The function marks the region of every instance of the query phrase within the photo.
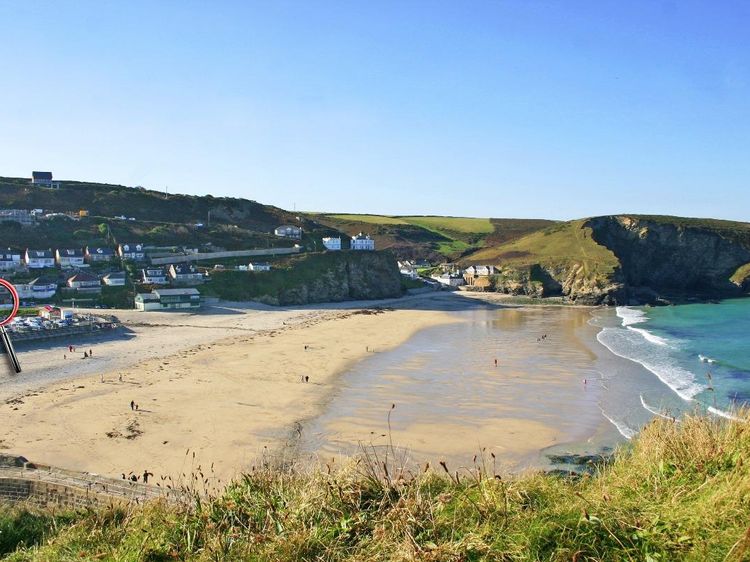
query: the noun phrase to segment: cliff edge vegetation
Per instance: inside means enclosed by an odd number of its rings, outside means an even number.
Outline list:
[[[648,425],[627,449],[620,450],[612,461],[574,478],[536,472],[508,479],[495,471],[493,458],[478,460],[468,469],[441,465],[429,470],[402,471],[370,451],[360,462],[337,470],[327,467],[314,470],[276,469],[266,466],[253,470],[213,497],[194,490],[202,487],[203,474],[188,479],[193,499],[181,505],[154,503],[130,507],[68,512],[40,511],[20,507],[0,509],[0,556],[9,561],[92,560],[133,561],[179,560],[330,561],[479,561],[488,560],[527,561],[738,561],[750,559],[750,428],[746,413],[736,420],[687,416],[678,421],[659,419]]]
[[[493,276],[491,287],[500,292],[540,297],[562,295],[574,301],[587,304],[637,304],[689,298],[718,298],[739,296],[750,291],[750,224],[710,219],[636,215],[616,215],[577,220],[557,224],[515,240],[479,250],[463,259],[466,264],[490,264],[498,266],[498,274]]]
[[[394,256],[388,252],[345,251],[347,252],[308,253],[275,262],[273,270],[262,272],[227,270],[213,271],[209,282],[202,286],[201,293],[206,296],[215,296],[227,301],[243,301],[254,300],[276,305],[301,305],[315,303],[365,299],[380,299],[402,296],[402,280]]]

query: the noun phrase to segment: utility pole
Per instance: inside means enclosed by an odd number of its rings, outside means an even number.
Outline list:
[[[168,199],[168,186],[165,186],[165,199]]]

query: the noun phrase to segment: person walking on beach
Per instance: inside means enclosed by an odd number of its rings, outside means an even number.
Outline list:
[[[89,357],[88,354],[84,351],[83,359],[84,357],[84,359]]]
[[[91,349],[89,349],[89,357],[92,357],[93,355],[93,350]]]
[[[135,408],[135,404],[133,400],[131,400],[130,404],[131,410],[134,410]]]
[[[153,473],[148,472],[148,470],[144,470],[143,477],[143,483],[146,484],[148,483],[148,478],[154,475],[153,474]]]
[[[494,364],[496,368],[498,365],[498,361],[496,357],[494,360]]]

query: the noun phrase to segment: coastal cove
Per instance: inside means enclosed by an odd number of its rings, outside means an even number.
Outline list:
[[[652,417],[678,415],[697,405],[683,398],[647,366],[613,347],[606,339],[621,329],[650,343],[641,332],[627,328],[627,317],[664,314],[681,308],[648,309],[510,305],[497,298],[444,293],[388,301],[376,309],[369,302],[290,309],[224,307],[225,315],[168,313],[148,317],[151,324],[139,324],[131,317],[133,337],[95,344],[95,361],[75,361],[86,367],[80,375],[63,371],[64,379],[45,379],[44,365],[63,351],[45,348],[24,352],[31,368],[25,392],[6,393],[0,409],[6,425],[0,448],[40,462],[113,476],[146,468],[176,478],[198,466],[215,465],[215,478],[226,481],[273,454],[314,463],[340,461],[367,448],[394,447],[408,464],[445,461],[454,467],[472,465],[474,455],[495,455],[497,466],[505,471],[552,467],[548,455],[608,453],[634,436]],[[4,380],[3,391],[18,390],[19,380],[11,386]],[[127,406],[132,399],[141,405],[137,413]]]

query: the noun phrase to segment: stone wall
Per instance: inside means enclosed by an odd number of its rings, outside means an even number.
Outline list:
[[[21,457],[0,454],[0,503],[27,503],[39,507],[60,507],[73,509],[120,504],[136,503],[161,498],[171,501],[177,499],[173,492],[161,488],[127,480],[113,479],[94,474],[66,470],[32,463]]]

